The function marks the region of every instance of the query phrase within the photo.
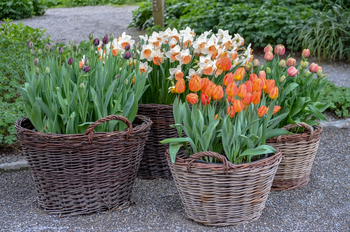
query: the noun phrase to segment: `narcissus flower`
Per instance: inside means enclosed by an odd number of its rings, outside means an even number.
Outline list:
[[[116,57],[119,51],[119,49],[112,49],[112,54],[115,58]]]
[[[285,47],[281,44],[280,44],[276,46],[274,51],[276,55],[283,56],[285,52]]]
[[[239,81],[240,81],[244,78],[245,74],[245,70],[244,67],[240,67],[234,72],[233,76],[234,80]]]
[[[233,80],[233,74],[231,73],[227,73],[224,78],[223,82],[225,86],[229,85]]]
[[[182,77],[182,79],[178,80],[175,85],[175,93],[183,93],[185,90],[186,88],[185,81]]]
[[[186,96],[187,101],[191,104],[196,104],[198,101],[198,95],[194,93],[191,93]]]
[[[244,107],[243,102],[242,104],[241,100],[235,100],[233,104],[234,110],[237,114],[238,113],[242,111]]]
[[[230,58],[226,57],[228,56],[225,56],[221,57],[221,58],[217,60],[216,65],[218,68],[223,70],[224,71],[228,71],[230,70],[232,65],[231,62]]]
[[[268,45],[264,48],[264,53],[271,52],[273,51],[273,48],[270,44]]]
[[[201,93],[201,104],[204,105],[209,105],[210,103],[211,98],[206,94],[205,93]]]
[[[316,63],[312,63],[309,67],[310,72],[317,73],[318,71],[318,65]]]
[[[223,98],[224,94],[224,93],[223,89],[221,85],[219,85],[213,90],[213,94],[212,96],[213,100],[221,100]]]
[[[234,106],[231,105],[227,107],[227,116],[228,114],[230,118],[233,118],[235,115]]]
[[[269,97],[272,99],[276,99],[278,97],[279,91],[278,87],[276,86],[274,87],[273,87],[269,93]]]
[[[266,83],[267,87],[264,89],[264,93],[269,94],[273,87],[274,89],[275,85],[275,80],[273,80],[269,79],[269,81],[268,79]]]
[[[289,76],[294,77],[298,72],[298,70],[293,66],[292,66],[288,68],[287,73]]]
[[[246,96],[246,92],[247,93],[245,84],[241,84],[238,89],[238,94],[237,92],[238,97],[243,98]]]
[[[267,107],[266,106],[262,106],[258,108],[258,116],[261,117],[265,115],[267,110]]]
[[[310,50],[308,49],[304,49],[302,52],[302,56],[305,56],[303,57],[308,58],[310,55]]]
[[[249,105],[251,102],[252,98],[252,94],[248,92],[242,100],[242,103],[245,105]]]
[[[265,52],[264,59],[267,61],[272,61],[273,60],[273,56],[272,52],[267,52],[266,54]]]
[[[297,61],[293,58],[289,58],[286,63],[286,64],[288,67],[295,66],[296,62]]]
[[[200,90],[201,90],[201,78],[196,75],[195,75],[190,79],[189,84],[189,89],[194,92],[196,92]]]
[[[238,91],[236,83],[234,81],[232,82],[227,86],[226,90],[226,94],[231,97],[233,97],[237,95]]]
[[[259,104],[261,97],[261,92],[259,91],[254,91],[252,95],[251,102],[255,105]]]
[[[245,82],[246,89],[247,93],[249,92],[250,94],[253,90],[253,82],[249,80]]]

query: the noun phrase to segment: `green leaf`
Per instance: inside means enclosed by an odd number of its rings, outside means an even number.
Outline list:
[[[291,116],[291,117],[295,115],[301,111],[303,109],[306,98],[304,97],[299,97],[296,102],[294,102],[293,108],[291,110],[289,115]]]
[[[272,138],[275,137],[282,135],[294,134],[284,129],[272,129],[274,130],[269,130],[266,134],[266,139]]]
[[[172,163],[175,163],[177,152],[178,154],[178,151],[182,145],[181,143],[171,143],[169,146],[169,151]]]
[[[293,91],[297,86],[298,88],[298,84],[296,83],[291,83],[283,90],[282,94],[285,95],[289,94],[292,90]]]

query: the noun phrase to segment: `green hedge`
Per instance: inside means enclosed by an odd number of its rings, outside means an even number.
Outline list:
[[[45,5],[39,0],[1,0],[0,5],[0,20],[5,18],[16,19],[28,18],[34,15],[43,15],[45,12]]]

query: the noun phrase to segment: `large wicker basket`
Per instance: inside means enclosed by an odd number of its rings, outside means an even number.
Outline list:
[[[200,152],[192,155],[187,159],[183,152],[178,153],[175,163],[171,162],[168,149],[166,154],[171,171],[184,206],[187,216],[197,222],[213,226],[227,226],[256,220],[260,217],[270,190],[273,179],[279,163],[281,159],[281,151],[274,155],[252,163],[237,165],[233,165],[223,156],[213,152]],[[218,158],[223,164],[219,164],[200,162],[195,160],[205,156]]]
[[[169,125],[175,124],[173,116],[173,109],[172,105],[150,104],[139,104],[138,114],[147,116],[151,119],[153,123],[151,129],[150,134],[147,141],[142,159],[140,165],[138,176],[145,179],[167,178],[165,179],[171,178],[171,172],[170,172],[166,158],[164,154],[169,145],[165,144],[160,144],[159,142],[164,139],[176,137],[178,136],[177,130]]]
[[[29,164],[35,182],[39,205],[46,211],[64,216],[86,214],[114,209],[128,204],[133,185],[139,166],[146,140],[152,123],[149,118],[142,116],[137,116],[133,127],[127,119],[121,116],[112,115],[101,119],[90,125],[84,134],[72,134],[68,135],[62,134],[40,133],[35,131],[33,126],[28,118],[23,118],[15,123],[19,141]],[[93,133],[94,127],[109,120],[121,120],[128,126],[128,130],[121,131]]]
[[[307,185],[313,162],[317,152],[322,133],[322,126],[314,126],[314,128],[305,123],[300,123],[296,124],[291,124],[283,128],[289,130],[295,127],[304,127],[307,132],[291,135],[285,135],[269,139],[266,143],[282,151],[282,160],[277,170],[271,190],[292,190]]]

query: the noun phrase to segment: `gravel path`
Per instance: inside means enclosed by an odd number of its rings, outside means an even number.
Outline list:
[[[262,215],[258,221],[243,225],[221,228],[204,226],[187,219],[173,181],[167,180],[137,180],[134,187],[132,199],[136,203],[128,208],[121,211],[66,218],[60,218],[56,215],[49,215],[42,210],[34,202],[36,194],[30,171],[6,172],[0,175],[0,231],[145,231],[274,231],[350,231],[350,149],[350,129],[325,128],[318,153],[312,170],[311,181],[307,186],[300,189],[286,192],[271,192]]]

